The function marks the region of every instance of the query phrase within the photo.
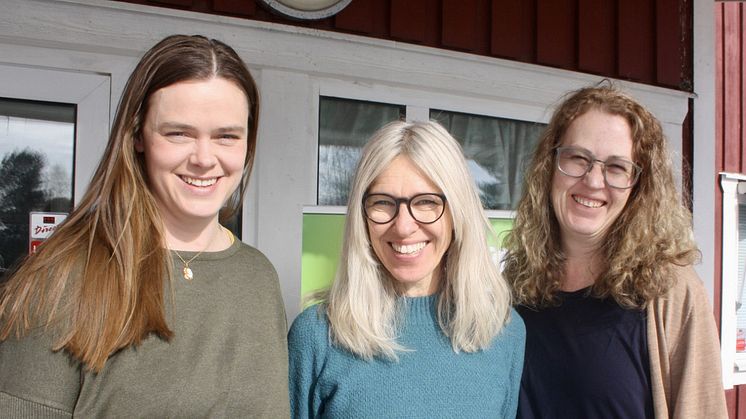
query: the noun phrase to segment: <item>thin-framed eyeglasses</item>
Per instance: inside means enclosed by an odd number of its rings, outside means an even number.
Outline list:
[[[576,178],[580,178],[588,174],[592,169],[595,163],[601,164],[602,171],[604,178],[606,184],[610,187],[618,189],[627,189],[633,187],[637,182],[642,171],[642,168],[633,162],[622,157],[612,156],[605,160],[598,159],[588,150],[584,148],[570,146],[556,148],[556,165],[560,172],[570,177]]]
[[[440,219],[443,214],[445,209],[446,198],[443,194],[427,193],[417,194],[409,198],[395,197],[388,194],[378,193],[372,194],[365,194],[362,203],[365,216],[374,223],[379,224],[385,224],[390,222],[398,216],[401,204],[406,204],[407,210],[414,220],[422,224],[431,224]]]

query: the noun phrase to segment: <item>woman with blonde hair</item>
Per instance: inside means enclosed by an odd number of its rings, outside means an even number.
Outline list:
[[[526,173],[524,193],[517,208],[513,231],[509,234],[503,274],[512,286],[518,310],[526,323],[527,342],[518,413],[519,418],[540,418],[544,417],[715,418],[726,417],[724,394],[720,374],[719,347],[714,321],[702,284],[691,266],[699,256],[691,228],[691,216],[676,188],[671,162],[660,123],[647,109],[613,86],[605,85],[572,91],[557,108],[536,149]]]
[[[524,331],[522,320],[510,307],[510,292],[490,255],[486,235],[491,231],[459,144],[436,122],[393,122],[375,133],[363,150],[350,193],[341,260],[331,289],[320,297],[321,305],[309,307],[296,319],[289,334],[291,408],[294,417],[512,417],[515,413],[523,355]]]
[[[255,83],[241,58],[226,44],[200,36],[168,36],[145,53],[126,84],[107,147],[90,185],[79,205],[49,239],[13,273],[0,290],[0,412],[10,417],[229,417],[242,416],[287,417],[289,407],[287,393],[286,321],[275,269],[260,252],[244,244],[218,223],[221,208],[234,213],[241,203],[254,159],[259,105]]]

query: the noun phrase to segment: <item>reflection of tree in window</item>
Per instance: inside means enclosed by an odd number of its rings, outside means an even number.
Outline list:
[[[14,151],[5,155],[0,163],[0,223],[4,228],[0,238],[0,253],[3,257],[6,265],[10,265],[24,254],[28,247],[28,221],[30,212],[45,210],[49,204],[49,196],[44,184],[43,173],[46,161],[44,155],[38,152],[26,149],[22,151]]]
[[[318,205],[346,205],[350,181],[360,156],[362,148],[372,134],[379,128],[387,123],[401,119],[404,115],[405,110],[404,106],[329,97],[320,97],[320,103],[319,130]]]

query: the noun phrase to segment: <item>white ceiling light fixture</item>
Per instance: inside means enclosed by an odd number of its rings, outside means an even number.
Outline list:
[[[291,18],[305,20],[314,20],[323,19],[334,15],[346,7],[352,0],[260,0],[261,3],[284,16]]]

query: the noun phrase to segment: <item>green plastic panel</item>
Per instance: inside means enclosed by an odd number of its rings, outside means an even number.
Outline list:
[[[308,213],[303,215],[302,266],[301,289],[301,295],[305,296],[310,292],[328,287],[334,279],[342,244],[345,216],[340,214],[314,214]],[[512,227],[512,219],[489,219],[498,237],[498,241],[502,242],[504,235]],[[496,253],[500,245],[491,241],[490,244]]]

